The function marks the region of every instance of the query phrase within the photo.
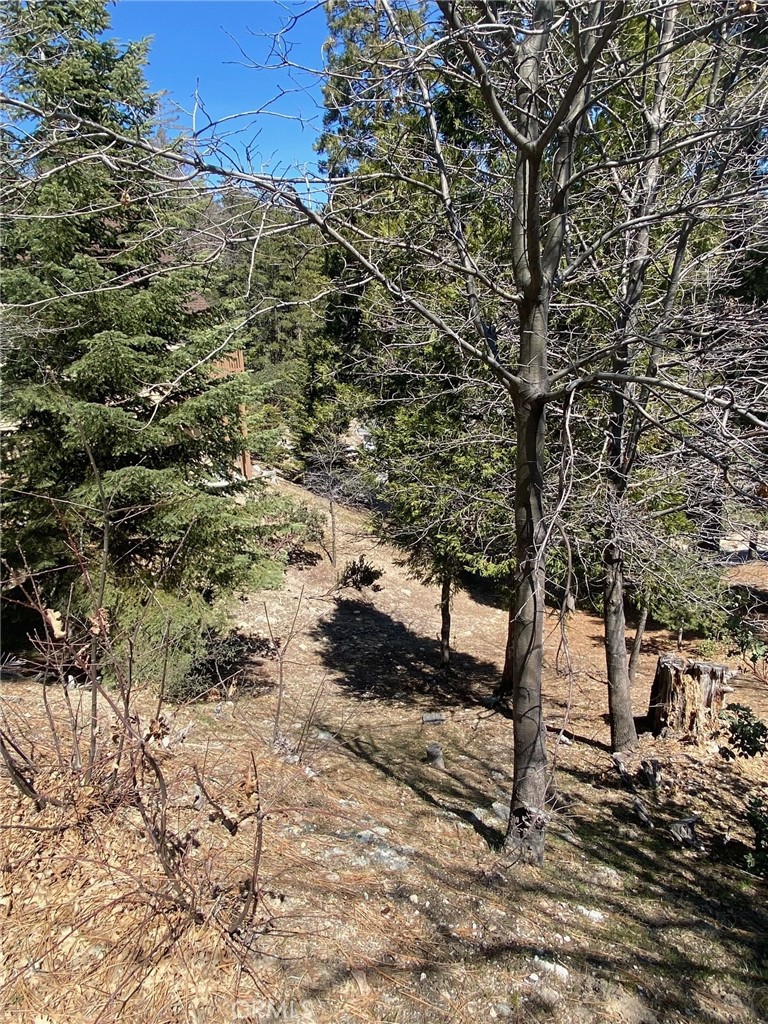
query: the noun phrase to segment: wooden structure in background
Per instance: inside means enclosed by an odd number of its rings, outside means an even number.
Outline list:
[[[232,374],[245,372],[244,352],[239,350],[223,356],[212,363],[212,375],[217,378]],[[243,450],[235,464],[235,469],[247,480],[254,479],[254,474],[251,456],[249,451]],[[193,294],[185,304],[185,310],[190,313],[201,314],[210,310],[210,305],[203,295]],[[248,411],[241,405],[240,410],[242,417],[241,426],[243,437],[247,438],[246,416]]]
[[[214,370],[214,375],[218,377],[236,373],[245,372],[244,355],[243,350],[238,350],[219,359],[213,364]]]

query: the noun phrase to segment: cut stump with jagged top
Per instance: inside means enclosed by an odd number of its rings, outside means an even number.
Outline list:
[[[736,672],[727,666],[691,660],[676,654],[668,653],[659,657],[651,691],[648,714],[648,724],[654,736],[690,736],[700,741],[712,735],[718,728],[719,717],[726,694],[734,691],[727,683]]]

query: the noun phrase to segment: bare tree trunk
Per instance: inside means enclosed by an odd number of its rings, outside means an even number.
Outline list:
[[[95,598],[92,622],[92,629],[88,665],[90,693],[89,756],[85,782],[90,783],[95,764],[97,751],[99,678],[99,649],[104,625],[103,610],[109,562],[110,540],[110,511],[103,484],[103,479],[90,445],[81,430],[81,437],[99,492],[103,520],[102,524],[101,557],[97,589],[94,595],[89,575],[85,574],[91,598]]]
[[[511,699],[514,692],[514,631],[515,617],[514,583],[515,577],[513,573],[512,580],[512,593],[510,597],[504,665],[500,682],[497,688],[497,696],[504,700]]]
[[[630,460],[625,458],[624,446],[626,415],[626,403],[624,393],[617,388],[611,398],[611,416],[609,432],[609,464],[606,483],[609,518],[603,559],[605,570],[604,599],[604,635],[608,689],[608,706],[612,752],[636,750],[638,742],[633,716],[631,696],[631,683],[627,656],[623,561],[621,546],[621,504],[626,488]],[[622,370],[627,368],[627,348],[623,345],[614,358],[614,366]]]
[[[633,716],[630,689],[630,678],[626,646],[626,627],[624,605],[623,565],[621,555],[616,546],[608,543],[605,556],[606,576],[604,603],[605,648],[608,679],[608,701],[611,735],[611,751],[628,751],[636,749],[638,742]]]
[[[608,440],[607,497],[610,516],[604,558],[606,574],[604,604],[605,641],[612,751],[635,750],[638,743],[632,712],[629,669],[627,663],[623,565],[621,547],[622,525],[622,503],[636,459],[641,428],[639,419],[633,430],[627,384],[621,384],[612,390]],[[665,129],[671,74],[671,42],[674,37],[678,11],[676,4],[665,5],[659,24],[659,39],[655,44],[648,36],[646,53],[653,48],[659,55],[651,97],[646,144],[647,163],[635,216],[642,211],[638,226],[627,237],[627,247],[618,294],[616,329],[621,339],[612,356],[612,370],[621,377],[629,376],[632,368],[631,339],[635,336],[637,308],[644,294],[646,273],[652,259],[651,230],[646,218],[656,210],[659,180],[662,173],[660,150]],[[674,267],[664,301],[671,303],[675,294],[688,235],[681,231]],[[649,376],[655,375],[657,338],[649,356]],[[646,392],[642,402],[649,401]]]
[[[622,538],[623,501],[634,456],[627,448],[627,403],[624,387],[616,387],[611,396],[611,409],[608,433],[608,462],[606,488],[608,519],[603,560],[605,569],[604,600],[604,633],[608,687],[608,705],[612,752],[636,750],[638,743],[632,710],[630,679],[627,659]],[[629,346],[625,340],[613,355],[613,368],[620,373],[627,373],[629,368]],[[626,336],[628,322],[618,324]],[[630,288],[640,288],[635,282]]]
[[[539,300],[522,320],[521,363],[531,385],[529,395],[515,395],[517,451],[515,506],[517,567],[515,574],[512,672],[514,680],[513,704],[514,744],[513,794],[505,846],[512,849],[523,862],[541,864],[543,860],[546,814],[547,770],[546,735],[542,711],[543,636],[545,581],[544,563],[543,468],[545,447],[546,405],[542,397],[547,381],[546,356],[547,306]]]
[[[443,666],[447,668],[450,662],[451,609],[450,607],[451,599],[451,578],[446,578],[442,580],[441,591],[440,605],[441,615],[441,662]]]
[[[757,528],[752,528],[750,531],[748,545],[748,560],[755,560],[759,557],[758,544],[758,533]]]
[[[724,503],[723,498],[723,486],[716,473],[712,482],[712,493],[693,501],[692,504],[699,507],[698,517],[700,522],[699,533],[699,547],[703,550],[719,554],[720,548],[720,541],[723,534]]]
[[[336,514],[335,503],[332,497],[329,500],[329,510],[331,529],[331,563],[335,569],[337,562],[337,533]]]
[[[644,595],[629,661],[629,676],[630,684],[634,684],[642,646],[642,642],[650,609],[650,599],[648,594]]]

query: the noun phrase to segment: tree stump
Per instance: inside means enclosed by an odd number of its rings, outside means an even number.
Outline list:
[[[650,697],[647,721],[654,736],[665,735],[690,735],[698,741],[712,734],[716,730],[725,695],[734,691],[727,682],[736,672],[726,666],[689,660],[676,654],[664,654],[659,657]]]

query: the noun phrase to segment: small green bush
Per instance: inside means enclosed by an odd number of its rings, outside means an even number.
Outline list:
[[[701,658],[705,660],[716,660],[721,653],[722,645],[718,639],[707,637],[700,641],[699,646],[699,653]]]
[[[339,576],[338,584],[339,588],[350,587],[360,590],[364,587],[373,586],[382,576],[384,571],[367,562],[362,553],[358,559],[347,563]]]
[[[761,797],[753,797],[748,801],[746,819],[755,831],[755,854],[748,856],[749,867],[761,875],[768,876],[768,803]]]
[[[765,722],[758,718],[750,707],[737,704],[731,704],[721,712],[721,716],[728,726],[730,742],[739,754],[746,757],[752,757],[766,753],[768,749],[768,727]]]
[[[728,635],[732,645],[729,655],[740,655],[745,665],[749,665],[756,673],[760,674],[768,670],[768,640],[754,628],[750,621],[751,607],[747,595],[743,593],[728,624]]]

